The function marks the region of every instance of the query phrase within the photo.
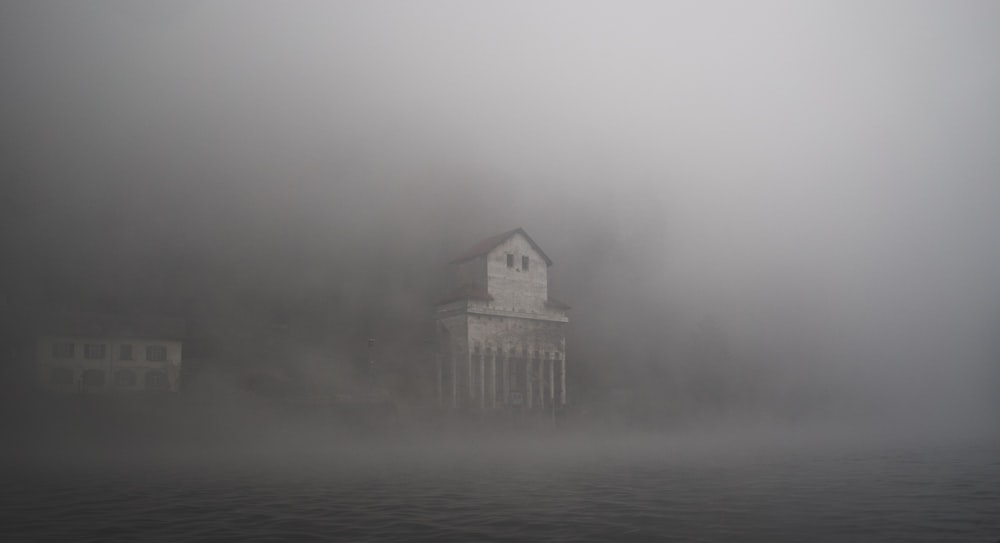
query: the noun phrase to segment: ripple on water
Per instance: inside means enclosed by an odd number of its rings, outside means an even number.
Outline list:
[[[995,449],[970,455],[956,451],[886,455],[817,455],[752,462],[700,462],[628,457],[586,462],[506,462],[495,457],[479,461],[447,462],[399,461],[388,464],[343,465],[337,461],[214,463],[132,463],[127,466],[8,467],[2,484],[5,506],[4,541],[265,541],[560,540],[587,541],[632,540],[733,541],[996,541],[1000,536],[1000,466]]]

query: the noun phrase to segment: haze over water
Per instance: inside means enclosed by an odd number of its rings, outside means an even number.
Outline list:
[[[930,439],[926,436],[896,437],[889,445],[883,435],[845,437],[841,431],[801,432],[730,428],[723,431],[663,436],[617,433],[560,434],[530,437],[523,434],[416,437],[342,441],[310,438],[253,447],[136,450],[66,453],[8,465],[19,469],[5,473],[4,493],[15,497],[5,529],[11,540],[131,541],[302,540],[329,541],[385,540],[522,541],[538,540],[797,541],[991,541],[1000,527],[995,507],[1000,499],[1000,442],[995,438]]]

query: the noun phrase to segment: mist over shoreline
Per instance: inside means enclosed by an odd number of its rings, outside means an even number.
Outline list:
[[[446,286],[446,264],[460,249],[483,237],[522,225],[553,255],[552,291],[573,306],[567,350],[572,405],[596,424],[660,429],[730,419],[792,420],[954,420],[988,427],[1000,407],[1000,274],[998,124],[997,7],[987,2],[960,2],[943,7],[892,1],[873,11],[854,3],[805,6],[790,2],[649,5],[496,4],[474,8],[459,2],[390,5],[236,2],[5,4],[1,9],[4,127],[2,221],[5,340],[14,344],[33,334],[27,315],[54,310],[163,314],[185,318],[193,335],[219,344],[219,379],[208,373],[193,381],[224,397],[247,368],[278,366],[301,382],[347,387],[368,338],[377,338],[388,388],[411,405],[430,393],[428,327],[430,307]],[[277,325],[288,327],[288,351],[276,357],[258,344]],[[21,389],[24,374],[10,369],[9,389]]]

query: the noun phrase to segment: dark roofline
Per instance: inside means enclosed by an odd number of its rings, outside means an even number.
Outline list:
[[[523,228],[518,228],[484,239],[474,245],[459,255],[452,263],[457,264],[487,254],[499,245],[514,235],[519,233],[525,237],[533,248],[542,256],[548,266],[552,266],[553,262],[531,237],[525,232]]]

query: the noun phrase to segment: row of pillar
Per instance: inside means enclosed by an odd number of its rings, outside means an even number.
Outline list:
[[[522,350],[523,356],[513,356],[519,352],[515,350],[504,351],[488,349],[484,352],[478,349],[468,353],[467,360],[462,361],[453,356],[447,361],[443,355],[438,355],[438,399],[441,406],[459,407],[460,389],[467,386],[467,397],[471,403],[475,401],[481,409],[492,409],[509,406],[544,409],[554,404],[565,405],[567,401],[566,388],[566,369],[565,358],[558,353],[530,356]],[[461,362],[465,362],[464,375],[466,383],[460,384],[459,371]]]

